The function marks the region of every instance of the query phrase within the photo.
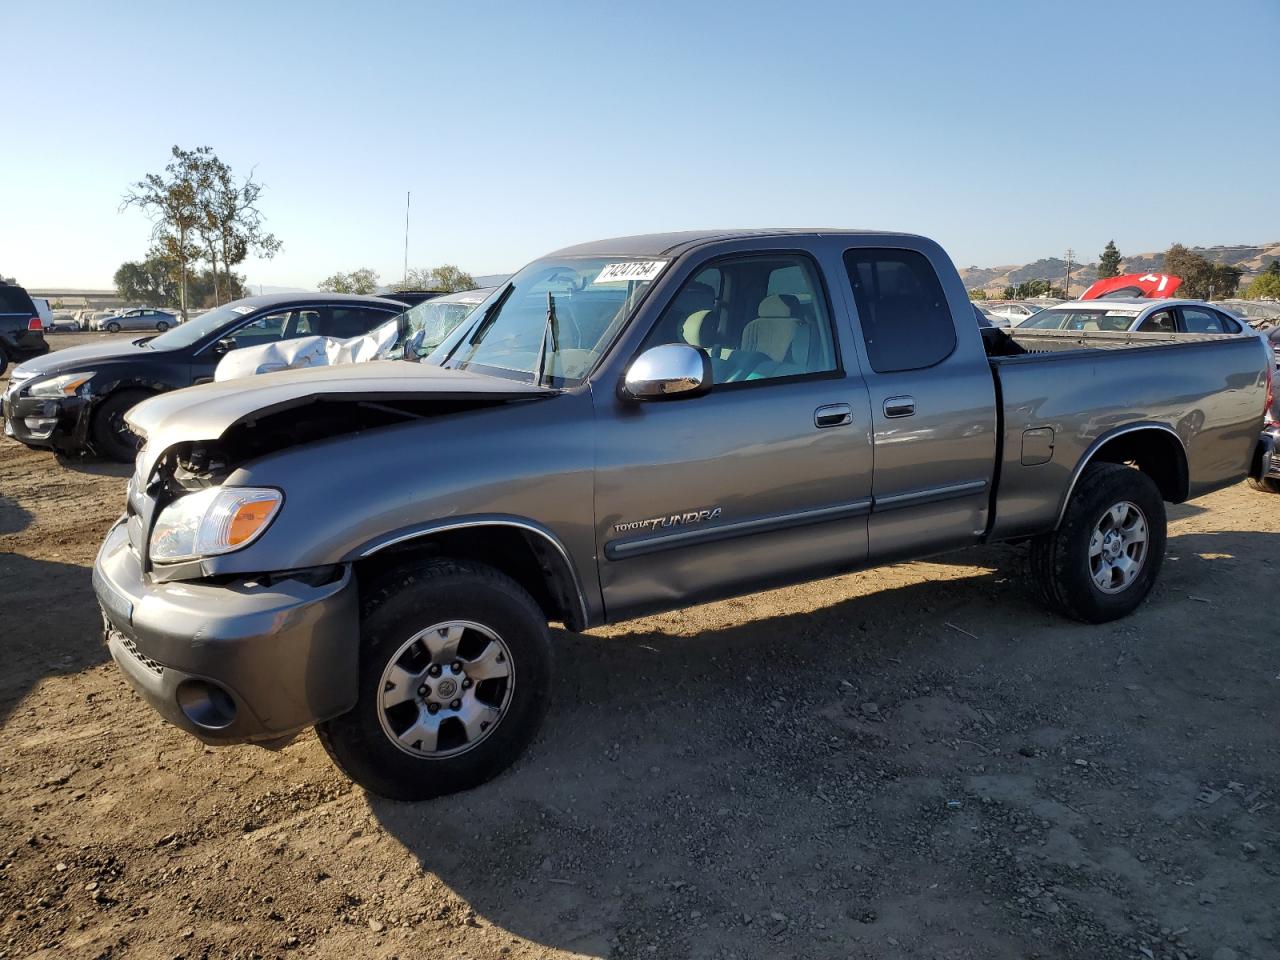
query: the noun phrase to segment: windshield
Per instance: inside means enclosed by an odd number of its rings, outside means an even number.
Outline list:
[[[399,315],[374,331],[373,336],[377,337],[379,333],[387,334],[392,326],[398,327],[398,334],[377,354],[377,359],[401,359],[405,354],[406,347],[410,351],[409,355],[421,359],[429,354],[470,314],[477,308],[478,301],[464,302],[433,299],[425,301]]]
[[[1101,308],[1096,310],[1066,310],[1050,308],[1036,313],[1019,324],[1019,329],[1044,329],[1078,331],[1092,330],[1115,331],[1127,331],[1138,314],[1131,312]]]
[[[147,347],[164,350],[184,348],[193,345],[224,326],[253,312],[255,308],[240,304],[233,303],[211,310],[200,317],[174,327],[147,342]]]
[[[448,350],[443,366],[475,370],[499,376],[565,386],[581,383],[634,309],[641,296],[666,265],[667,260],[625,260],[618,258],[549,258],[534,262],[519,272],[473,321],[473,326]]]

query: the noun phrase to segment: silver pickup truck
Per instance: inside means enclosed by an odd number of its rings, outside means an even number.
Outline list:
[[[165,393],[135,407],[128,420],[146,441],[128,488],[127,509],[101,546],[93,574],[112,656],[138,691],[170,721],[208,743],[279,742],[312,724],[337,765],[368,790],[394,798],[423,798],[477,785],[508,766],[533,737],[551,692],[552,621],[574,631],[647,613],[992,541],[1029,540],[1033,575],[1047,603],[1068,616],[1096,623],[1128,614],[1146,598],[1163,562],[1166,507],[1241,480],[1271,455],[1258,442],[1274,364],[1256,335],[980,331],[955,267],[937,244],[918,236],[823,229],[644,235],[570,247],[533,262],[495,292],[422,364],[390,362],[278,373]]]

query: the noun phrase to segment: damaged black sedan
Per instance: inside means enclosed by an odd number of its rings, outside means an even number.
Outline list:
[[[34,448],[47,448],[66,453],[90,452],[121,462],[132,462],[138,445],[123,416],[138,403],[152,395],[212,380],[219,361],[231,350],[311,335],[345,338],[362,335],[402,312],[406,306],[395,299],[337,294],[278,294],[243,298],[155,336],[101,342],[59,350],[16,366],[0,405],[5,435]]]

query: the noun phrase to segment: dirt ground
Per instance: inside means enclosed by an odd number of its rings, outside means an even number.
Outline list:
[[[579,635],[560,633],[555,703],[538,741],[514,769],[484,788],[435,802],[405,805],[371,798],[336,774],[312,733],[276,753],[253,747],[210,749],[163,723],[125,685],[104,650],[89,572],[96,546],[123,503],[124,469],[56,459],[4,441],[0,455],[0,957],[342,957],[895,958],[1280,958],[1280,653],[1273,607],[1280,557],[1280,499],[1237,487],[1173,510],[1167,561],[1154,595],[1134,617],[1098,628],[1065,622],[1041,610],[1031,595],[1020,547],[985,548],[707,606]]]

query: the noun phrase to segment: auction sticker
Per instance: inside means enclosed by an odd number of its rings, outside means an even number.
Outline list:
[[[603,268],[593,282],[593,284],[633,281],[651,281],[659,274],[669,261],[665,260],[648,260],[644,261],[610,263]]]

